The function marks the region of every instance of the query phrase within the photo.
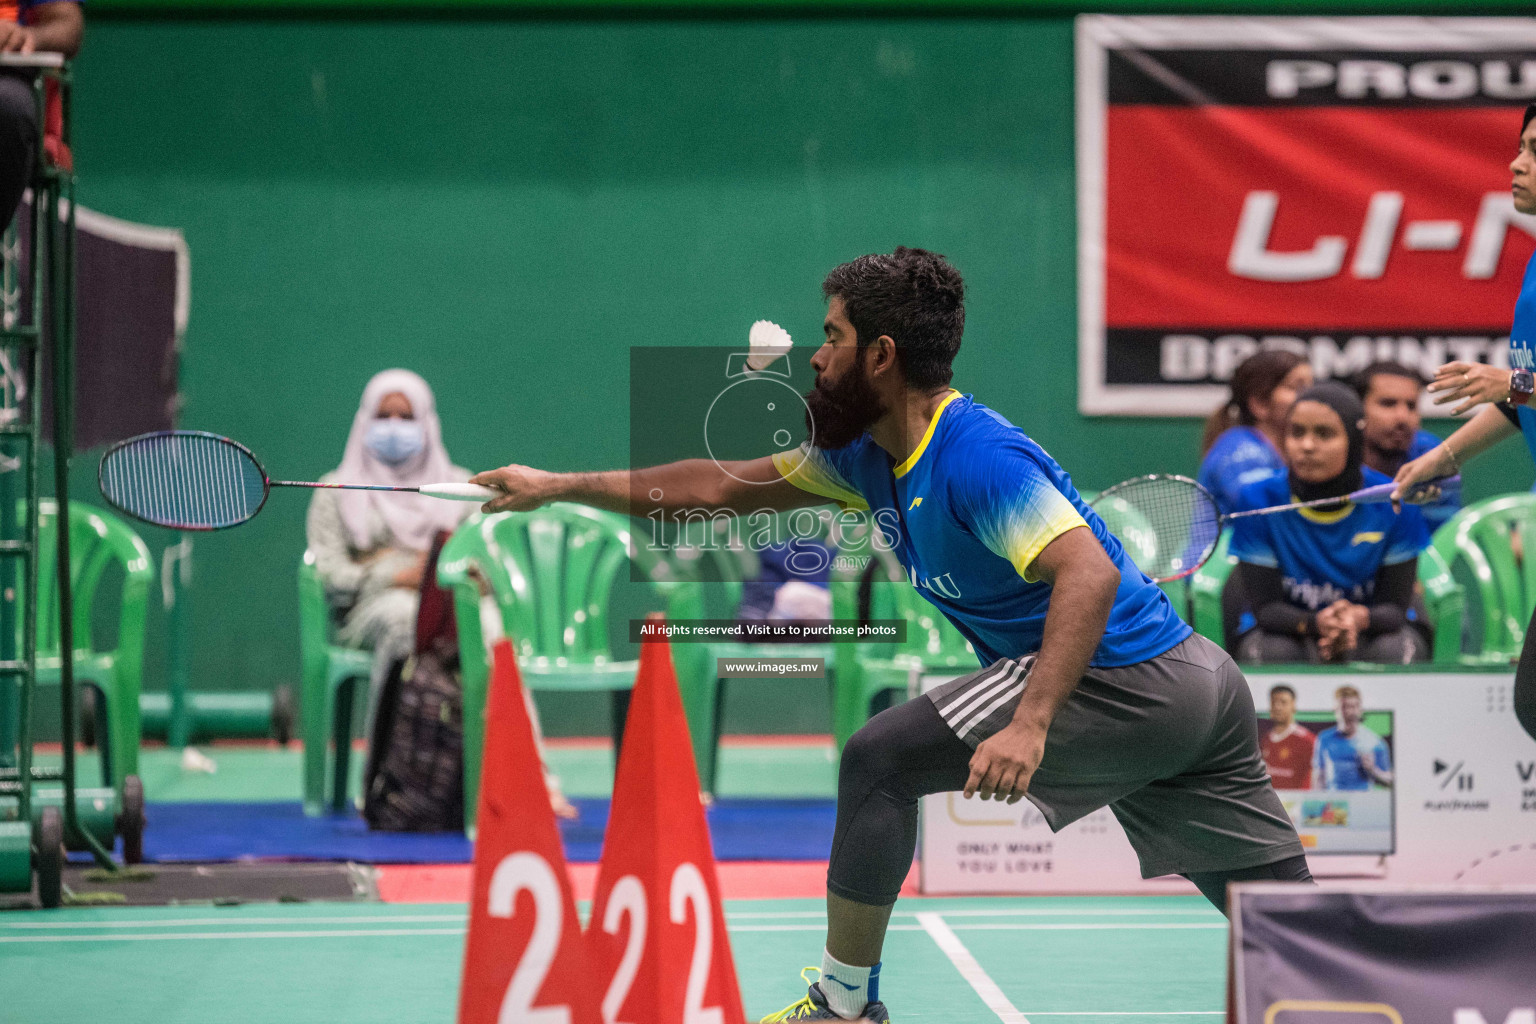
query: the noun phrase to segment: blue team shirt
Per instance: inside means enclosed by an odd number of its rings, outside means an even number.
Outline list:
[[[1289,602],[1315,612],[1342,598],[1368,605],[1374,595],[1375,575],[1380,567],[1412,560],[1429,544],[1429,531],[1422,513],[1416,506],[1407,505],[1397,514],[1388,503],[1350,504],[1337,511],[1300,510],[1240,519],[1235,522],[1230,553],[1242,562],[1280,569]],[[1291,502],[1288,477],[1266,479],[1243,490],[1242,499],[1246,508],[1266,507]],[[1363,487],[1389,482],[1388,476],[1362,466]]]
[[[1318,735],[1313,758],[1313,788],[1331,790],[1368,790],[1372,788],[1372,779],[1361,766],[1361,757],[1368,753],[1374,756],[1377,768],[1384,772],[1392,771],[1390,753],[1384,739],[1362,725],[1357,726],[1353,735],[1346,738],[1337,727],[1330,727]]]
[[[1071,529],[1087,526],[1122,573],[1103,639],[1090,663],[1103,668],[1144,662],[1173,648],[1192,633],[1163,593],[1136,566],[1102,520],[1078,494],[1064,470],[1023,431],[967,395],[951,392],[911,456],[899,465],[866,434],[844,448],[826,452],[808,445],[773,456],[781,476],[802,489],[869,512],[914,584],[972,644],[983,665],[1036,652],[1040,647],[1052,587],[1031,574],[1032,562],[1052,540]]]
[[[1254,426],[1235,426],[1220,434],[1201,462],[1197,481],[1212,492],[1222,512],[1241,511],[1241,492],[1244,487],[1287,472],[1280,451]]]
[[[1512,368],[1536,370],[1536,253],[1527,263],[1521,289],[1516,302],[1510,334],[1510,364]],[[1536,410],[1527,405],[1515,407],[1520,428],[1528,447],[1536,459]]]

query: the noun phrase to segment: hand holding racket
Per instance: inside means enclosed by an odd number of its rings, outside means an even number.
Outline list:
[[[1091,503],[1118,537],[1135,541],[1126,545],[1140,569],[1159,584],[1183,578],[1196,572],[1214,553],[1222,527],[1237,519],[1318,507],[1336,507],[1347,501],[1361,504],[1389,502],[1397,485],[1394,481],[1369,487],[1342,496],[1223,514],[1212,494],[1197,481],[1180,475],[1151,474],[1124,481],[1103,491]],[[1430,481],[1414,485],[1404,497],[1410,501],[1432,496],[1438,488]]]
[[[439,499],[484,502],[501,495],[497,490],[468,483],[448,482],[409,486],[271,480],[250,449],[226,437],[201,431],[162,431],[136,436],[111,447],[102,457],[97,476],[103,496],[115,508],[141,521],[182,530],[209,531],[236,526],[255,516],[264,505],[271,487],[414,492]]]

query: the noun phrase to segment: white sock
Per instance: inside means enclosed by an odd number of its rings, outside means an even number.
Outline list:
[[[880,968],[878,963],[872,967],[858,967],[845,964],[834,958],[829,952],[824,952],[820,985],[829,1007],[842,1018],[852,1020],[861,1017],[868,1003],[878,1001],[878,983]]]

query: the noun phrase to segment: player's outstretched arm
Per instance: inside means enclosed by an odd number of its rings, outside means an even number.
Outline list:
[[[983,799],[996,798],[1014,804],[1026,794],[1031,777],[1043,756],[1047,731],[1055,716],[1082,678],[1103,635],[1122,575],[1089,528],[1079,527],[1060,534],[1042,550],[1029,567],[1032,574],[1052,586],[1040,650],[1012,723],[979,745],[971,762],[971,774],[964,791],[966,798],[979,791]]]
[[[670,513],[694,510],[744,513],[760,509],[781,510],[825,503],[827,499],[800,489],[784,479],[770,456],[753,460],[720,463],[706,459],[686,460],[644,469],[581,473],[554,473],[514,464],[475,475],[470,482],[502,491],[502,495],[481,507],[484,512],[528,511],[556,501],[570,501],[641,517],[659,510]]]

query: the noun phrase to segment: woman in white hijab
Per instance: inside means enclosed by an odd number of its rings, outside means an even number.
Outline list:
[[[393,665],[408,658],[414,650],[420,580],[435,533],[453,530],[476,509],[472,504],[438,500],[409,492],[315,490],[307,517],[307,540],[331,606],[340,617],[337,642],[374,652],[365,734],[371,738],[380,693]],[[432,389],[418,374],[402,369],[388,369],[374,376],[365,387],[340,466],[321,481],[407,485],[468,479],[471,471],[453,464],[444,446]],[[559,791],[557,778],[545,772],[553,804],[562,816],[574,816],[574,810]],[[487,602],[489,612],[487,638],[501,633],[493,602]]]

